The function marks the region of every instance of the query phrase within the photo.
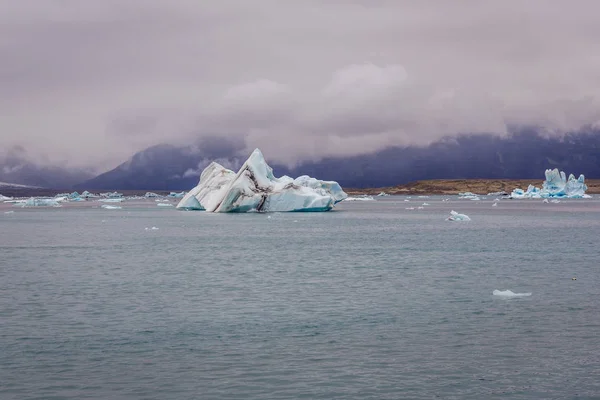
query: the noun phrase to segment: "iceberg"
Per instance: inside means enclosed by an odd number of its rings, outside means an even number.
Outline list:
[[[91,193],[86,190],[86,191],[83,192],[80,197],[83,198],[87,199],[88,198],[93,198],[98,197],[98,196]]]
[[[106,205],[102,205],[101,208],[111,210],[122,209],[122,207],[120,206]]]
[[[389,196],[391,195],[385,192],[381,192],[376,196],[381,197]]]
[[[509,197],[514,199],[535,198],[589,198],[590,196],[585,194],[587,187],[583,173],[577,178],[571,173],[567,179],[565,172],[556,169],[547,169],[545,172],[545,180],[540,189],[530,184],[526,192],[521,189],[514,189]]]
[[[122,193],[114,192],[106,192],[108,193],[104,193],[100,194],[100,196],[110,198],[122,198],[123,196],[123,194]]]
[[[14,204],[23,207],[62,207],[57,199],[51,198],[38,198],[32,197],[26,200]]]
[[[146,198],[155,198],[160,197],[159,195],[153,192],[146,192],[144,196]]]
[[[499,296],[508,298],[517,297],[526,297],[531,296],[532,293],[515,293],[510,290],[506,290],[502,291],[498,290],[494,290],[492,294],[495,296]]]
[[[4,196],[0,194],[0,201],[3,201],[1,202],[12,200],[12,197],[10,197]]]
[[[185,192],[178,192],[180,193],[174,192],[170,192],[168,196],[167,194],[167,197],[178,198],[183,198],[185,196]]]
[[[106,199],[101,199],[97,201],[102,202],[115,203],[119,203],[123,201],[125,199],[121,198],[108,198]]]
[[[472,220],[468,216],[464,214],[460,214],[452,210],[450,213],[451,214],[447,219],[447,220],[452,221],[468,221]]]
[[[272,168],[267,164],[260,150],[256,148],[237,173],[230,170],[215,162],[207,166],[201,174],[199,184],[183,196],[176,208],[181,209],[203,209],[209,212],[247,212],[251,211],[266,212],[317,211],[330,211],[335,204],[347,198],[346,194],[337,182],[331,181],[322,181],[306,176],[301,176],[295,179],[287,176],[276,178],[273,174]],[[201,208],[193,201],[192,197],[196,199]]]

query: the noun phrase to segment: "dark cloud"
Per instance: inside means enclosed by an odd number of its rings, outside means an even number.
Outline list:
[[[600,122],[597,94],[600,90],[600,56],[597,51],[600,29],[597,19],[600,6],[593,0],[571,2],[547,0],[518,1],[462,0],[450,2],[311,0],[299,2],[226,0],[218,2],[143,0],[62,0],[22,1],[0,0],[0,148],[21,144],[32,158],[46,154],[49,161],[109,168],[143,147],[163,142],[182,144],[201,138],[219,136],[251,148],[260,146],[269,158],[288,163],[329,155],[355,154],[392,144],[425,143],[445,135],[463,132],[505,132],[507,124],[539,125],[558,132]]]

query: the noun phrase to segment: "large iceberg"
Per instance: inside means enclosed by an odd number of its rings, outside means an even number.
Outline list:
[[[309,211],[327,211],[332,209],[335,204],[345,199],[347,195],[336,181],[322,181],[306,176],[301,176],[295,179],[287,176],[276,178],[271,168],[266,162],[260,150],[256,149],[236,173],[215,162],[207,166],[201,174],[199,184],[185,195],[176,207],[180,209],[204,209],[210,212],[247,212],[251,211],[268,212]],[[196,199],[201,208],[193,201],[192,197]]]
[[[559,170],[555,168],[545,170],[545,180],[542,185],[542,190],[530,184],[526,192],[521,189],[514,189],[510,197],[514,199],[533,198],[585,198],[590,197],[584,193],[587,189],[583,173],[576,179],[574,175],[570,174],[567,180],[565,172]]]

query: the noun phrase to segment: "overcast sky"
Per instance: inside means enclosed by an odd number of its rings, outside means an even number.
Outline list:
[[[376,150],[389,144],[426,143],[444,135],[473,131],[503,133],[507,123],[541,125],[557,131],[599,122],[600,64],[600,3],[596,0],[471,0],[467,1],[333,0],[216,0],[0,0],[0,150],[19,144],[44,162],[111,168],[146,146],[163,142],[183,144],[199,137],[215,135],[244,139],[249,147],[261,147],[268,158],[286,161]]]

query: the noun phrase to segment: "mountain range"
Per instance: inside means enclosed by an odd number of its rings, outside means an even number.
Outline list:
[[[275,163],[271,164],[276,176],[284,175],[297,176],[305,174],[327,180],[337,180],[343,187],[364,188],[392,186],[417,180],[434,179],[529,179],[542,178],[545,168],[558,168],[568,173],[584,174],[589,178],[600,177],[600,130],[591,128],[559,136],[546,135],[535,129],[518,129],[506,136],[496,136],[488,134],[468,134],[445,138],[426,146],[400,146],[389,147],[377,152],[348,157],[331,157],[316,161],[304,162],[292,168]],[[38,167],[13,158],[11,164],[0,164],[0,181],[47,187],[98,190],[120,189],[125,190],[186,190],[195,186],[203,168],[214,160],[231,169],[238,169],[248,155],[242,153],[246,143],[233,143],[223,139],[213,138],[187,146],[178,146],[167,144],[153,146],[135,154],[131,158],[114,169],[94,177],[85,171],[75,171],[57,167]]]

